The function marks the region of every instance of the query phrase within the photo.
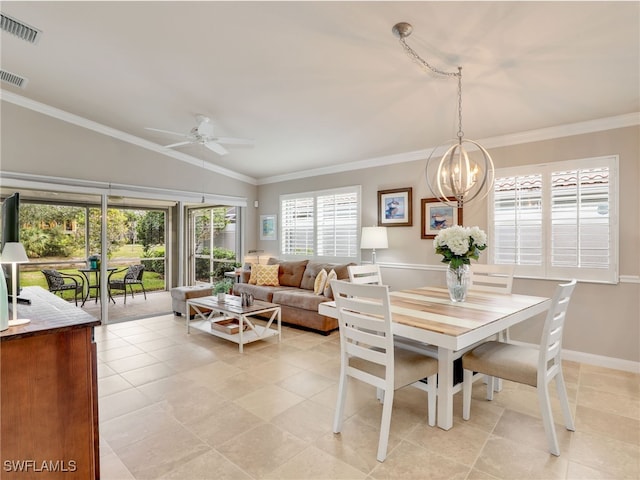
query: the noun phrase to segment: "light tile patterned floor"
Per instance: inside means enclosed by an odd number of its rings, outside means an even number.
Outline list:
[[[339,366],[339,334],[325,336],[284,327],[282,344],[271,340],[245,346],[245,355],[239,355],[237,345],[194,330],[187,336],[183,317],[168,315],[96,327],[99,368],[99,403],[102,480],[147,479],[492,479],[638,479],[640,475],[640,375],[566,361],[565,374],[577,429],[573,434],[557,423],[561,457],[548,454],[534,389],[507,382],[491,403],[484,400],[484,384],[475,384],[470,421],[461,420],[461,394],[455,396],[454,427],[447,432],[426,425],[426,393],[410,387],[396,393],[387,461],[375,461],[381,409],[372,387],[353,382],[350,386],[343,433],[336,435],[331,432]],[[553,404],[556,422],[562,419],[557,401]]]

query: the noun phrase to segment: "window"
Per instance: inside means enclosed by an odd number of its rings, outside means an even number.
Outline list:
[[[302,256],[322,259],[329,261],[339,261],[357,258],[358,252],[358,238],[360,211],[360,186],[330,190],[280,196],[281,240],[280,248],[282,256]]]
[[[497,264],[516,264],[516,275],[546,278],[576,278],[581,280],[614,283],[618,282],[618,268],[617,157],[612,156],[502,169],[497,169],[495,184],[489,201],[490,260]]]

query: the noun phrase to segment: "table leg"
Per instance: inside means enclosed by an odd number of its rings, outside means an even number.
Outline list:
[[[453,364],[454,358],[453,351],[442,347],[438,347],[438,365],[437,410],[437,424],[441,429],[448,430],[452,427],[453,423]]]
[[[239,353],[243,354],[243,337],[244,323],[246,320],[244,315],[239,315]]]

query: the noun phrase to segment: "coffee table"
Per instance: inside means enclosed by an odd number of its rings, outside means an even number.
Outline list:
[[[251,306],[242,306],[240,297],[225,294],[225,301],[218,301],[218,295],[187,299],[186,304],[188,313],[190,306],[195,313],[194,320],[190,320],[189,315],[185,316],[188,335],[192,327],[204,332],[230,341],[238,344],[240,353],[243,353],[243,346],[248,343],[276,336],[281,340],[281,305],[255,300]],[[250,319],[257,314],[271,314],[265,326],[257,325]],[[224,331],[219,329],[233,319],[237,322],[237,332]],[[276,328],[271,328],[275,321]]]

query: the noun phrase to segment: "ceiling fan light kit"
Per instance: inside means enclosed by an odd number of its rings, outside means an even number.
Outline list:
[[[209,117],[200,114],[195,116],[198,124],[190,130],[189,134],[184,134],[166,130],[148,127],[144,128],[147,130],[168,134],[184,138],[185,140],[163,146],[166,148],[174,148],[185,145],[192,144],[200,144],[221,156],[230,153],[222,144],[253,146],[254,144],[253,140],[243,138],[227,137],[216,137],[214,134],[214,127]]]
[[[424,60],[407,44],[405,39],[412,33],[413,29],[412,25],[406,22],[400,22],[393,26],[392,31],[398,38],[405,52],[415,61],[424,68],[438,75],[458,78],[458,127],[457,138],[439,160],[436,167],[431,167],[437,159],[433,158],[435,147],[427,160],[425,170],[427,184],[432,194],[445,204],[462,208],[465,203],[486,197],[493,186],[495,175],[493,160],[485,148],[475,141],[464,138],[464,133],[462,129],[462,69],[460,65],[457,72],[447,72],[434,67]],[[469,144],[480,152],[480,158],[472,161],[464,145]],[[435,168],[436,172],[435,176],[429,175]]]

